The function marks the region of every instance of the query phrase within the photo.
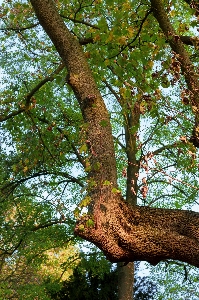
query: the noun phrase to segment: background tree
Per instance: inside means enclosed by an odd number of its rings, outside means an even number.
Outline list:
[[[52,295],[53,299],[74,299],[78,299],[83,300],[88,299],[108,299],[118,299],[118,287],[117,280],[118,274],[118,269],[114,267],[99,253],[93,252],[89,257],[83,253],[81,255],[81,262],[77,265],[72,274],[70,280],[65,281],[62,288],[60,292]],[[140,277],[135,271],[134,299],[139,300],[143,299],[145,300],[149,299],[153,299],[156,292],[156,287],[154,283],[146,276]],[[138,267],[139,263],[136,263],[136,267]]]
[[[178,1],[174,4],[167,1],[76,1],[33,1],[27,2],[2,2],[1,37],[3,48],[1,62],[3,83],[1,88],[3,148],[2,154],[1,217],[2,238],[1,252],[2,262],[8,256],[34,242],[35,237],[42,228],[65,233],[65,240],[73,240],[72,231],[77,217],[75,233],[97,245],[112,262],[120,262],[119,273],[119,299],[132,299],[133,260],[146,260],[153,264],[169,258],[184,261],[198,266],[198,214],[184,210],[196,203],[198,195],[198,77],[197,73],[198,53],[198,39],[195,35],[198,15],[198,6],[196,2]]]

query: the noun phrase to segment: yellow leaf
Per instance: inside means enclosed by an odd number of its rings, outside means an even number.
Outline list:
[[[85,154],[87,151],[87,146],[88,145],[84,144],[79,148],[79,152],[81,155],[84,151]]]
[[[128,36],[131,38],[132,38],[134,34],[134,30],[133,27],[130,26],[128,29],[128,34],[129,32]]]
[[[152,68],[154,64],[154,62],[153,61],[149,61],[148,64],[149,67]]]
[[[192,109],[194,113],[197,113],[198,112],[198,108],[196,106],[192,106]]]
[[[87,196],[80,202],[79,207],[85,207],[89,205],[91,201],[91,197]]]
[[[90,52],[86,51],[88,52],[85,52],[85,56],[86,58],[90,58]]]
[[[126,88],[122,87],[118,90],[120,91],[120,95],[123,96],[124,96],[125,92],[126,92]]]
[[[127,2],[123,4],[123,7],[124,11],[127,11],[131,9],[131,6],[129,1],[127,1]]]
[[[106,43],[110,42],[114,39],[113,34],[112,30],[111,32],[110,30],[107,40],[106,38]]]
[[[73,213],[74,213],[75,218],[78,218],[80,214],[80,209],[77,207],[76,207]]]
[[[140,104],[140,113],[143,114],[145,113],[146,109],[145,105],[144,104]]]
[[[125,36],[121,36],[120,38],[119,36],[118,43],[121,45],[125,45],[127,40],[127,37]]]
[[[12,168],[15,173],[17,170],[17,165],[13,165]]]
[[[170,13],[170,16],[173,17],[176,15],[175,9],[174,11],[173,9]]]
[[[28,167],[26,165],[23,169],[23,171],[25,174],[28,170]]]
[[[99,34],[95,36],[94,36],[93,40],[94,38],[94,41],[99,41],[100,39],[100,35]]]
[[[80,231],[84,231],[85,229],[83,224],[80,224],[78,228]]]

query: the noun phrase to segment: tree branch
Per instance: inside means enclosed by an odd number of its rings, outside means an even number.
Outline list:
[[[25,31],[25,30],[33,28],[39,25],[39,23],[35,23],[37,24],[32,24],[28,26],[24,27],[8,27],[0,28],[0,31],[5,31],[9,30],[18,32]]]
[[[31,99],[34,94],[44,85],[48,82],[54,80],[56,75],[58,75],[64,68],[65,67],[63,63],[61,63],[58,67],[51,75],[46,77],[35,86],[29,93],[25,98],[26,100],[26,105],[28,108]]]
[[[199,86],[198,75],[195,71],[195,69],[189,57],[189,55],[185,49],[182,41],[180,37],[176,33],[169,19],[165,10],[164,11],[164,6],[162,0],[151,0],[151,5],[154,16],[158,22],[160,27],[169,43],[172,50],[177,54],[176,56],[180,63],[182,72],[184,76],[188,87],[191,92],[190,101],[191,99],[192,110],[195,116],[195,124],[192,135],[191,142],[197,147],[199,147]]]
[[[117,174],[114,150],[113,138],[108,113],[102,98],[98,90],[92,74],[80,45],[77,40],[66,27],[63,21],[59,15],[52,0],[31,0],[32,4],[40,23],[49,36],[63,60],[68,70],[68,83],[72,88],[80,106],[84,120],[87,125],[87,142],[90,146],[91,154],[90,156],[91,170],[88,175],[88,183],[90,183],[88,192],[91,199],[89,214],[80,218],[76,224],[75,230],[75,234],[93,243],[101,249],[109,260],[113,262],[126,262],[138,260],[145,260],[155,265],[160,261],[166,259],[174,259],[184,261],[199,267],[199,214],[194,212],[186,211],[162,209],[158,209],[146,207],[132,207],[125,202],[117,188]],[[88,226],[88,221],[91,217],[93,221],[94,225]],[[189,68],[187,73],[191,76]],[[182,60],[183,69],[185,65]],[[174,45],[174,39],[171,44]]]
[[[199,15],[199,4],[197,0],[183,0],[188,4],[189,4],[190,7],[196,10],[195,13],[196,17],[198,17]]]
[[[64,224],[68,223],[64,220],[56,219],[55,220],[51,220],[48,222],[44,224],[40,224],[36,225],[32,228],[31,229],[31,230],[29,231],[34,232],[38,230],[50,227],[54,225],[60,224]],[[69,241],[65,241],[68,242],[72,239],[67,240]]]
[[[127,262],[139,260],[147,261],[155,266],[162,260],[172,259],[186,262],[199,268],[199,214],[195,212],[189,211],[166,209],[143,207],[132,207],[127,204],[121,199],[113,203],[111,211],[111,223],[100,229],[90,228],[81,219],[76,226],[75,231],[78,235],[92,242],[100,248],[111,262]],[[79,228],[80,224],[84,226],[84,230],[80,232]],[[110,230],[114,230],[114,235],[107,235]],[[102,222],[105,221],[101,214]]]
[[[76,148],[75,144],[71,141],[70,141],[69,137],[60,127],[56,126],[56,128],[62,135],[63,133],[63,135],[70,144],[78,160],[84,168],[86,168],[86,164],[84,160]],[[49,124],[47,125],[52,124],[45,118],[37,117],[38,119],[39,120],[44,123]]]
[[[15,189],[16,187],[25,182],[34,178],[46,175],[54,175],[61,176],[70,180],[70,182],[76,183],[82,187],[84,187],[84,185],[81,181],[81,180],[70,175],[65,172],[59,172],[41,171],[43,172],[38,172],[24,178],[22,178],[19,180],[10,182],[6,184],[0,188],[0,192],[3,194],[5,194],[6,191],[9,190],[9,192],[8,194],[12,193]]]
[[[133,40],[128,43],[127,44],[127,45],[122,46],[120,51],[115,55],[109,58],[110,59],[114,58],[121,54],[126,48],[132,49],[132,45],[136,40],[139,36],[142,29],[144,23],[147,19],[149,15],[150,13],[151,15],[152,10],[149,10],[144,17],[141,22],[139,29],[137,33],[133,39]]]
[[[180,36],[180,38],[183,43],[187,45],[196,46],[196,43],[198,46],[199,42],[199,38],[190,36]]]
[[[26,105],[25,103],[24,107],[7,115],[7,116],[0,115],[0,122],[6,121],[7,120],[17,115],[18,115],[23,112],[29,110],[30,103],[33,96],[41,87],[47,83],[47,82],[52,81],[55,79],[56,75],[60,73],[64,68],[64,64],[62,62],[55,71],[49,76],[48,76],[38,83],[25,97]]]
[[[20,114],[25,111],[25,108],[21,108],[23,109],[20,109],[16,111],[14,111],[6,116],[0,115],[0,122],[6,121],[7,120],[15,116]]]
[[[103,81],[105,85],[114,96],[118,102],[119,103],[120,103],[120,99],[121,100],[119,95],[107,81],[106,79],[101,80]]]
[[[94,43],[94,39],[91,37],[89,38],[79,38],[79,43],[82,45],[93,44]]]
[[[83,20],[78,20],[74,18],[69,17],[62,14],[60,14],[61,17],[68,20],[72,21],[73,23],[77,23],[82,24],[95,29],[100,29],[99,27]]]
[[[157,149],[152,152],[152,154],[153,156],[161,154],[164,150],[176,148],[177,144],[176,141],[175,143],[167,145],[163,145],[162,147]]]

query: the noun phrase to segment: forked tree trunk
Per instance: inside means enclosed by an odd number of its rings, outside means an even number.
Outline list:
[[[91,214],[79,220],[76,225],[75,230],[76,234],[98,246],[105,254],[108,259],[113,262],[129,262],[137,260],[145,260],[155,265],[160,261],[166,259],[171,259],[180,260],[194,265],[199,267],[199,214],[195,212],[144,207],[132,206],[125,202],[117,188],[116,161],[115,163],[114,147],[109,116],[101,96],[94,81],[93,77],[84,55],[81,47],[75,37],[69,32],[57,11],[53,1],[49,0],[30,0],[33,6],[40,23],[49,36],[55,46],[68,70],[68,83],[72,88],[79,102],[84,120],[87,125],[87,143],[90,148],[90,159],[91,171],[89,174],[89,185],[88,192],[91,198]],[[90,226],[88,222],[90,218],[94,221],[94,226]]]

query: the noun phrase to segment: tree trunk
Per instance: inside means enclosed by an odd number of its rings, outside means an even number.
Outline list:
[[[138,188],[137,181],[138,177],[135,175],[139,173],[139,168],[140,162],[136,158],[137,149],[136,140],[136,133],[134,134],[131,133],[132,128],[137,125],[140,121],[140,116],[139,103],[136,101],[135,106],[130,109],[124,106],[130,106],[124,102],[120,96],[122,106],[124,113],[125,134],[126,150],[126,154],[128,159],[127,168],[127,172],[126,197],[127,201],[132,207],[137,205],[137,196]],[[134,262],[130,262],[126,265],[123,261],[123,263],[118,263],[118,299],[121,300],[130,299],[128,300],[133,300],[134,272]]]
[[[123,263],[118,263],[118,300],[131,300],[133,299],[133,295],[134,277],[134,262],[131,262],[126,265]]]
[[[91,211],[90,215],[85,216],[78,220],[75,228],[75,234],[93,243],[101,249],[109,260],[113,262],[131,262],[137,260],[145,260],[155,265],[162,260],[167,259],[181,260],[199,267],[199,214],[195,212],[134,206],[129,205],[123,198],[120,192],[117,188],[117,175],[113,140],[109,116],[103,100],[93,78],[92,74],[80,45],[74,36],[69,32],[57,11],[53,1],[49,0],[30,0],[33,6],[40,23],[49,36],[55,46],[68,70],[67,82],[72,88],[78,100],[86,126],[87,136],[86,142],[90,151],[90,171],[88,175],[88,192],[91,199]],[[89,225],[88,219],[92,219],[94,223],[93,227]],[[196,82],[194,76],[192,83]]]

